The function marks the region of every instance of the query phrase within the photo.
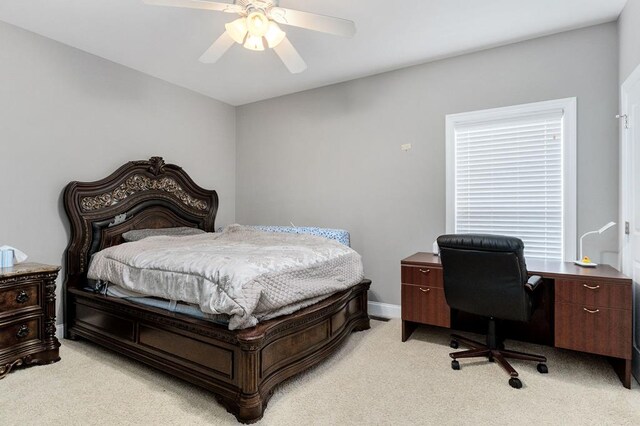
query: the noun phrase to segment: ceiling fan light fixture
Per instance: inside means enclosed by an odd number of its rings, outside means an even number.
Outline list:
[[[263,51],[267,49],[273,49],[291,73],[298,73],[303,71],[308,67],[298,52],[288,39],[286,34],[278,24],[316,31],[346,37],[353,37],[356,32],[355,22],[349,20],[307,12],[280,7],[280,0],[142,0],[147,4],[153,5],[208,10],[238,14],[240,18],[225,25],[226,30],[201,57],[200,61],[204,63],[214,63],[237,42],[252,51]]]
[[[259,36],[252,35],[250,34],[246,39],[244,46],[247,49],[255,51],[264,51],[265,49],[264,41],[263,37]]]
[[[269,23],[269,27],[264,37],[266,40],[269,48],[274,48],[282,42],[286,36],[286,32],[281,30],[277,23],[270,21]]]
[[[246,23],[248,31],[252,36],[263,37],[267,32],[269,28],[269,18],[265,14],[260,11],[254,11],[249,14],[246,19]]]
[[[226,24],[225,27],[227,31],[230,36],[235,42],[239,44],[243,44],[247,35],[248,31],[245,18],[240,18],[232,22]]]

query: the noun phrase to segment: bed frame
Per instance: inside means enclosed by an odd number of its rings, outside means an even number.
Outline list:
[[[147,161],[129,162],[105,179],[88,183],[72,182],[65,188],[64,205],[71,224],[71,236],[66,255],[65,304],[65,337],[71,339],[84,338],[212,391],[220,402],[242,423],[251,423],[260,419],[276,386],[286,379],[319,363],[335,351],[351,332],[369,329],[369,319],[367,311],[367,292],[371,282],[367,279],[352,288],[293,314],[264,322],[251,329],[232,331],[218,324],[97,294],[87,290],[86,272],[91,255],[100,250],[123,242],[122,233],[134,229],[186,226],[212,231],[219,202],[216,192],[202,189],[178,166],[165,164],[161,157],[154,157]]]

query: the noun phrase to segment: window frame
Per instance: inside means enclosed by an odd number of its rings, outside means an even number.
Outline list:
[[[573,97],[511,106],[452,114],[446,115],[446,233],[455,233],[456,197],[456,165],[455,132],[457,127],[464,124],[511,118],[554,110],[562,109],[564,113],[563,120],[562,168],[563,184],[563,239],[563,261],[572,261],[576,260],[577,234],[577,98]]]

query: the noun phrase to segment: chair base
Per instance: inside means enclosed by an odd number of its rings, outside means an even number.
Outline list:
[[[459,343],[471,348],[464,351],[450,353],[450,357],[453,359],[451,367],[457,371],[460,367],[457,359],[482,357],[486,357],[492,362],[497,362],[510,376],[509,384],[515,388],[519,388],[523,385],[518,378],[519,374],[511,365],[507,360],[508,358],[513,359],[538,362],[537,368],[540,373],[544,374],[548,372],[546,364],[547,360],[544,356],[508,350],[501,348],[492,348],[482,343],[454,334],[451,337],[451,347],[457,348]]]

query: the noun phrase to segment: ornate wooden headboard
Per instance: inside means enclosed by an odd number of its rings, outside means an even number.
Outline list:
[[[77,287],[85,283],[88,264],[92,254],[103,249],[123,242],[122,234],[130,230],[137,229],[177,227],[181,226],[196,227],[210,232],[214,231],[214,224],[218,206],[218,197],[216,192],[201,188],[178,166],[164,163],[162,157],[153,157],[147,161],[133,161],[125,164],[107,178],[94,182],[72,182],[67,185],[64,194],[64,205],[71,224],[71,237],[66,256],[67,287]]]

